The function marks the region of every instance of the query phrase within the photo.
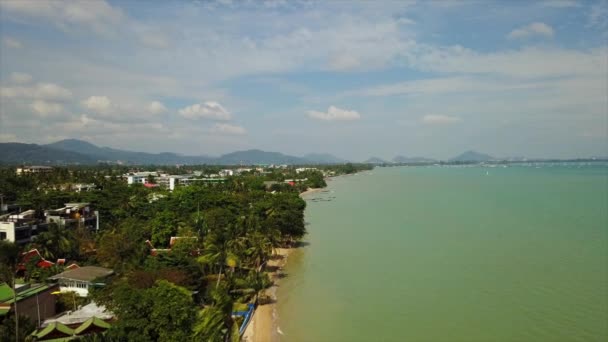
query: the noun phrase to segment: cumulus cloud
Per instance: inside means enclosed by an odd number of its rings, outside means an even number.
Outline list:
[[[212,133],[224,134],[229,135],[242,135],[246,134],[246,129],[241,126],[234,125],[222,123],[216,123],[212,128]]]
[[[91,110],[97,113],[104,114],[109,112],[112,106],[110,99],[106,96],[91,96],[82,102],[82,105],[86,108]]]
[[[4,37],[2,41],[4,45],[10,48],[20,48],[23,46],[21,42],[20,41],[10,37]]]
[[[167,109],[164,105],[164,104],[158,101],[154,101],[150,103],[148,107],[148,112],[150,112],[152,114],[159,114],[167,111]]]
[[[441,115],[429,114],[431,115],[426,115],[421,118],[421,122],[425,124],[432,125],[445,125],[458,123],[462,121],[461,118],[454,116]]]
[[[230,120],[232,117],[231,113],[226,110],[222,105],[216,102],[212,101],[207,101],[201,104],[196,104],[183,108],[179,110],[179,114],[185,118],[190,119],[200,119],[225,120]]]
[[[361,116],[358,112],[350,110],[341,109],[334,106],[330,106],[326,112],[313,111],[309,111],[308,114],[309,117],[315,119],[327,121],[348,121],[359,120]]]
[[[23,84],[24,83],[28,83],[32,80],[32,76],[26,73],[16,72],[14,72],[11,74],[11,78],[12,82],[17,83]]]
[[[71,91],[56,84],[52,83],[36,83],[38,84],[28,87],[4,87],[0,88],[0,96],[8,98],[28,98],[52,100],[69,100],[72,96]]]
[[[507,38],[512,39],[518,39],[527,38],[532,36],[551,37],[554,35],[554,31],[552,27],[544,23],[540,22],[535,22],[530,24],[516,29],[510,32],[507,36]]]
[[[35,100],[31,105],[32,110],[36,113],[43,117],[47,116],[61,113],[64,109],[62,105],[58,103],[50,102],[42,100]]]

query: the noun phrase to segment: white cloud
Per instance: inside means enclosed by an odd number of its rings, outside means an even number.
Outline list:
[[[32,79],[32,76],[26,73],[14,72],[11,74],[11,78],[12,82],[21,84],[25,83],[29,83]]]
[[[20,41],[10,37],[4,37],[3,40],[4,45],[11,48],[20,48],[23,46],[21,42]]]
[[[112,107],[112,104],[110,100],[107,96],[91,96],[81,103],[84,107],[93,111],[100,114],[105,114],[109,113]]]
[[[348,121],[359,120],[361,116],[358,112],[350,110],[341,109],[334,106],[330,106],[326,112],[313,111],[309,111],[308,114],[309,117],[315,119],[327,121]]]
[[[154,101],[150,103],[148,107],[148,111],[152,114],[158,114],[163,113],[167,111],[167,109],[164,105],[164,104],[158,101]]]
[[[52,100],[66,100],[72,97],[71,91],[56,84],[50,83],[37,83],[36,85],[29,87],[4,87],[0,88],[0,96],[8,98],[28,98]]]
[[[115,31],[117,26],[125,17],[124,13],[118,8],[112,6],[104,0],[93,1],[83,0],[62,1],[54,0],[22,0],[18,1],[0,1],[0,9],[10,15],[9,18],[16,17],[29,17],[50,22],[59,28],[66,31],[75,31],[75,29],[87,28],[98,34],[106,35]]]
[[[212,128],[212,132],[214,133],[232,135],[242,135],[246,134],[246,129],[241,126],[234,125],[222,123],[216,123]]]
[[[452,73],[491,74],[512,77],[528,78],[541,77],[580,76],[595,76],[599,73],[606,73],[606,65],[605,61],[608,55],[608,48],[597,48],[589,50],[578,50],[555,48],[547,48],[529,47],[517,50],[502,51],[491,53],[482,53],[459,46],[454,46],[443,48],[420,45],[416,52],[408,55],[408,63],[419,70]]]
[[[544,23],[540,22],[535,22],[530,24],[516,29],[510,32],[507,36],[507,38],[512,39],[518,39],[527,38],[532,36],[553,37],[554,31],[552,27]]]
[[[31,105],[31,109],[38,114],[43,117],[47,116],[61,113],[64,109],[62,105],[58,103],[50,102],[42,100],[35,100]]]
[[[425,124],[434,125],[444,125],[458,123],[462,121],[461,118],[454,116],[441,115],[429,114],[431,115],[426,115],[421,118],[421,122]]]
[[[222,105],[216,102],[212,101],[207,101],[201,104],[196,104],[180,109],[179,112],[180,115],[188,119],[198,119],[205,118],[203,119],[222,120],[230,120],[232,117],[231,113],[226,110]]]

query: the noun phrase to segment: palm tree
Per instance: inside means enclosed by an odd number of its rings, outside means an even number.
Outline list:
[[[198,321],[194,327],[194,337],[198,340],[202,341],[217,342],[223,341],[224,317],[223,312],[219,308],[212,306],[208,306],[199,312],[198,317]]]
[[[37,247],[40,252],[45,258],[53,260],[62,257],[68,256],[72,251],[73,245],[73,241],[69,238],[70,232],[55,223],[50,223],[48,227],[48,231],[42,233],[37,236],[33,244],[33,245]]]
[[[19,259],[19,247],[12,242],[4,240],[0,240],[0,280],[10,285],[12,284],[13,296],[13,300],[15,312],[15,341],[19,341],[19,322],[18,307],[16,297],[16,279],[15,272]]]
[[[229,249],[229,242],[226,238],[225,234],[215,232],[211,232],[207,237],[204,243],[204,251],[202,256],[197,259],[198,262],[204,264],[219,265],[219,270],[216,288],[218,287],[221,279],[223,268],[226,263],[228,257]]]
[[[198,321],[194,327],[194,336],[202,341],[219,342],[225,341],[229,338],[234,341],[238,341],[239,334],[237,326],[235,339],[234,325],[235,326],[232,316],[232,311],[233,303],[232,299],[229,295],[225,286],[220,286],[212,290],[210,294],[213,304],[204,308],[203,310],[199,312]]]
[[[269,238],[265,236],[259,232],[253,232],[247,236],[247,240],[249,243],[249,247],[247,250],[247,254],[251,259],[257,271],[260,267],[272,252],[272,245]]]

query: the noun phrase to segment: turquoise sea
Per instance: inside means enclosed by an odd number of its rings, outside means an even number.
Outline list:
[[[532,164],[515,166],[423,167],[377,168],[370,172],[332,179],[326,192],[307,196],[308,246],[298,249],[290,256],[285,270],[287,277],[281,281],[278,291],[278,321],[283,341],[608,341],[608,164]]]

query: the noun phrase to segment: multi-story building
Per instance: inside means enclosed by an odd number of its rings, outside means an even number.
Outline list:
[[[29,210],[16,214],[8,214],[0,217],[0,240],[7,240],[19,244],[25,244],[30,242],[40,233],[47,230],[48,226],[47,222],[37,217],[35,210]]]
[[[98,230],[99,226],[99,219],[96,211],[91,210],[89,203],[65,203],[64,207],[57,209],[49,210],[45,210],[46,223],[50,223],[53,222],[67,228],[77,228],[79,227]]]

